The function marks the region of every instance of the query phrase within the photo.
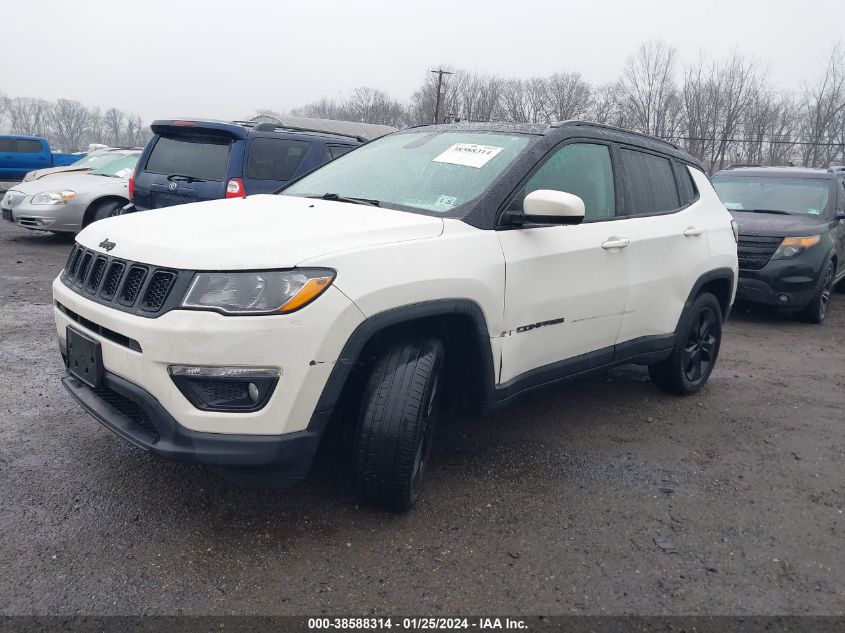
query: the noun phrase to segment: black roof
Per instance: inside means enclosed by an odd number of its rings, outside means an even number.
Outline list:
[[[462,122],[409,128],[409,131],[430,130],[434,132],[457,131],[507,133],[525,134],[561,140],[582,135],[636,146],[667,154],[704,171],[699,161],[671,142],[637,132],[604,124],[578,120],[566,120],[547,124],[499,122],[466,123]]]

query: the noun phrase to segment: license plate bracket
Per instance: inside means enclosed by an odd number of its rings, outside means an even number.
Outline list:
[[[97,388],[102,385],[103,371],[102,352],[100,342],[68,326],[66,330],[67,354],[67,369],[70,374],[92,388]]]
[[[2,208],[2,219],[6,221],[13,222],[12,213],[12,209]]]

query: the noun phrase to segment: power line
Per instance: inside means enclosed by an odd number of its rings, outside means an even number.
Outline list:
[[[830,147],[841,147],[845,146],[845,141],[839,142],[821,142],[803,141],[781,140],[755,139],[745,139],[729,138],[725,139],[719,138],[690,137],[678,136],[672,136],[670,137],[660,137],[666,140],[676,140],[721,143],[721,142],[744,143],[764,143],[773,144],[804,145]]]

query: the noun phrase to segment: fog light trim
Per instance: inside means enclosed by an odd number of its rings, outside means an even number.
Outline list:
[[[171,365],[168,370],[172,380],[180,391],[193,406],[201,410],[213,412],[238,412],[245,413],[257,411],[266,405],[274,391],[282,372],[277,368],[258,367]]]

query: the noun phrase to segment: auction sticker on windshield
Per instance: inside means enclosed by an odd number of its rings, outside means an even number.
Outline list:
[[[450,147],[433,159],[433,162],[447,163],[478,168],[482,167],[504,149],[499,147],[467,143],[457,143]]]

